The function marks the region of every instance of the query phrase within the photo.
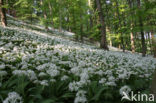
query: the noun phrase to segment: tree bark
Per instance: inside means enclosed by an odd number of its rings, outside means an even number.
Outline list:
[[[50,12],[51,19],[51,23],[53,27],[53,15],[51,3],[49,2],[48,4]]]
[[[154,36],[154,32],[152,30],[151,34],[152,38],[152,44],[153,50],[154,58],[156,58],[156,38]]]
[[[104,50],[109,50],[107,44],[106,32],[106,28],[105,21],[102,8],[101,4],[101,0],[96,0],[96,3],[99,17],[101,25],[101,37],[102,35],[101,40],[101,45],[100,43],[101,48],[106,49]]]
[[[139,15],[139,20],[140,30],[141,36],[142,50],[142,56],[145,57],[146,55],[146,45],[144,35],[143,27],[143,23],[141,15]],[[141,9],[141,5],[140,0],[137,0],[137,4],[139,9]]]
[[[62,32],[62,13],[63,13],[62,9],[61,5],[62,7],[62,2],[64,1],[59,0],[60,7],[59,8],[59,31]]]
[[[8,7],[7,13],[10,15],[10,9]],[[9,4],[9,0],[6,0],[6,4]]]
[[[80,35],[81,41],[83,44],[83,23],[81,23],[80,28]],[[80,17],[82,21],[82,14],[80,14]]]
[[[152,84],[151,88],[152,94],[154,94],[156,100],[156,72],[155,72]]]
[[[47,15],[45,10],[43,10],[43,16],[45,20],[45,29],[48,30],[47,21],[46,23],[47,17]],[[40,5],[43,6],[45,6],[43,4],[43,0],[40,0]]]
[[[131,22],[131,31],[130,35],[131,39],[131,48],[133,54],[135,51],[134,36],[133,31],[132,32],[133,26],[133,11],[130,12],[132,18],[130,22]],[[132,1],[130,0],[128,0],[130,10],[131,8],[132,10]]]
[[[118,1],[116,1],[116,5],[117,13],[119,22],[119,26],[121,26],[117,28],[120,28],[122,27],[121,21],[122,23],[120,16],[119,10]],[[125,52],[125,46],[124,41],[123,34],[124,33],[120,32],[121,33],[121,37],[120,38],[122,46],[123,52]]]
[[[0,9],[1,21],[2,26],[5,26],[3,27],[7,26],[7,24],[6,13],[5,8],[1,7],[4,5],[4,1],[2,0],[0,0]]]

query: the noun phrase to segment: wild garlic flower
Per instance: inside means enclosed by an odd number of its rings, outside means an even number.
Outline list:
[[[73,81],[75,82],[69,83],[69,90],[72,91],[77,91],[79,88],[79,84],[78,86],[77,82]]]
[[[87,101],[86,94],[85,96],[86,92],[86,91],[81,90],[77,92],[76,97],[74,101],[74,103],[86,103]]]
[[[64,81],[68,79],[69,77],[65,75],[61,78],[61,81]]]
[[[0,71],[0,76],[6,76],[8,73],[5,71]]]
[[[40,84],[44,86],[48,86],[49,85],[47,80],[43,80],[39,82],[41,83]]]
[[[100,80],[99,81],[100,84],[103,84],[107,81],[105,80],[107,79],[103,78]]]
[[[19,97],[21,96],[17,93],[15,92],[11,92],[7,95],[9,96],[2,102],[5,103],[23,103],[22,98],[23,97]]]
[[[5,68],[5,64],[1,64],[0,67],[0,69],[4,69]]]

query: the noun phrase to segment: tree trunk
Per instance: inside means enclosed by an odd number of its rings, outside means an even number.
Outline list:
[[[96,3],[99,17],[101,25],[101,37],[102,35],[101,40],[101,45],[100,43],[101,48],[106,49],[104,50],[109,50],[107,44],[106,32],[106,28],[105,21],[102,8],[101,5],[101,1],[100,0],[96,0]]]
[[[62,32],[62,16],[63,10],[62,12],[62,7],[61,7],[63,3],[62,2],[64,1],[59,0],[60,7],[59,8],[59,31]]]
[[[90,28],[89,26],[90,30],[93,26],[93,20],[92,15],[93,17],[93,11],[91,10],[92,6],[91,0],[88,0],[89,10],[90,18],[89,16]]]
[[[51,21],[52,27],[53,25],[53,15],[51,3],[49,2],[48,4],[50,12]]]
[[[154,93],[155,100],[156,98],[156,72],[155,72],[152,84],[151,89],[153,95]]]
[[[122,27],[121,21],[122,23],[120,16],[119,10],[118,1],[116,1],[116,5],[117,13],[119,21],[119,26],[121,26],[117,28],[120,28]],[[123,52],[125,52],[125,46],[124,41],[123,34],[124,33],[120,32],[121,33],[121,37],[120,38],[122,46]]]
[[[80,36],[82,44],[83,42],[83,24],[81,22],[80,31],[81,35]]]
[[[146,55],[146,45],[144,35],[143,27],[143,23],[141,15],[139,15],[139,20],[140,30],[141,36],[142,50],[142,56],[145,57]],[[140,0],[137,0],[137,4],[139,9],[141,9],[141,5]]]
[[[0,0],[0,9],[1,21],[2,26],[5,26],[3,27],[7,26],[7,24],[6,13],[5,8],[2,8],[3,4],[4,6],[4,1],[2,0]]]
[[[131,31],[130,35],[131,39],[131,48],[133,54],[135,51],[134,36],[133,31],[132,32],[133,26],[132,22],[133,24],[133,11],[130,12],[130,13],[132,17],[131,22],[130,20],[131,24]],[[132,10],[132,1],[130,0],[128,0],[130,10],[131,8]]]
[[[134,36],[133,36],[133,32],[131,30],[130,37],[131,37],[131,49],[133,54],[135,52],[135,45],[134,45]],[[131,29],[132,30],[132,29]]]
[[[156,38],[154,36],[153,30],[151,33],[152,39],[152,44],[153,50],[154,58],[156,58]]]
[[[152,48],[151,35],[149,31],[148,33],[148,41],[150,49],[151,54],[152,56]]]
[[[10,9],[8,7],[7,13],[10,15]],[[9,4],[9,0],[6,0],[6,4]]]
[[[47,18],[47,15],[45,10],[43,10],[43,16],[45,20],[45,29],[48,30],[47,21],[46,23]],[[41,6],[45,6],[43,4],[43,0],[40,0],[40,1]]]

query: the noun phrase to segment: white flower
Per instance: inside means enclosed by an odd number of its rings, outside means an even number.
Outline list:
[[[71,69],[71,73],[73,73],[75,75],[79,75],[80,69],[79,67],[75,67]]]
[[[50,83],[51,81],[52,83],[57,81],[54,79],[50,79]]]
[[[46,71],[47,73],[48,74],[52,77],[54,77],[58,75],[59,75],[60,72],[56,69],[50,69]]]
[[[44,86],[48,86],[49,85],[47,80],[43,80],[39,82],[41,83],[40,84]]]
[[[79,88],[78,84],[76,83],[78,82],[73,81],[75,82],[69,83],[69,90],[72,91],[77,91]]]
[[[65,75],[61,78],[61,81],[64,81],[68,79],[69,77]]]
[[[14,70],[12,73],[15,75],[22,76],[23,75],[27,75],[27,72],[24,70]]]
[[[7,72],[5,71],[0,71],[0,76],[6,76],[7,74]]]
[[[37,77],[34,71],[30,70],[27,70],[27,76],[28,76],[30,80],[34,80],[38,78]]]
[[[47,75],[46,73],[42,72],[40,72],[38,76],[41,77],[43,77]]]
[[[85,95],[86,93],[86,91],[81,90],[77,92],[76,97],[74,101],[74,103],[86,103],[87,101],[87,99]]]
[[[30,70],[24,71],[26,70],[14,70],[12,73],[15,75],[21,76],[25,75],[25,76],[29,77],[30,80],[34,80],[38,78],[37,77],[34,71]]]
[[[111,82],[112,82],[116,81],[114,77],[112,76],[111,76],[107,79]]]
[[[103,77],[99,82],[100,84],[104,84],[106,81],[105,77],[104,79]]]
[[[106,82],[105,85],[110,86],[116,86],[116,83],[114,82]]]
[[[23,103],[22,99],[19,94],[18,94],[15,92],[11,92],[7,95],[9,96],[2,102],[5,103]]]
[[[80,67],[84,67],[86,63],[84,61],[80,61],[79,64]]]
[[[0,67],[0,69],[4,69],[5,68],[5,64],[1,64]]]
[[[132,89],[128,86],[126,85],[122,87],[121,87],[119,92],[120,92],[121,95],[123,95],[123,92],[127,93],[128,95],[131,90]]]

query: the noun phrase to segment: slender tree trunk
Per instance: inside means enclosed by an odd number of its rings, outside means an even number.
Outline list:
[[[8,7],[7,12],[10,16],[10,9]],[[6,4],[9,4],[9,0],[6,0]]]
[[[101,48],[106,49],[104,50],[109,50],[107,44],[106,32],[106,28],[105,21],[102,8],[101,4],[101,0],[96,0],[96,3],[99,17],[101,25],[101,37],[102,35],[101,40],[101,45],[100,43]]]
[[[83,23],[81,21],[80,28],[80,34],[81,42],[83,42]],[[80,18],[82,21],[82,14],[80,14]]]
[[[122,23],[120,16],[119,10],[118,1],[116,1],[116,5],[117,13],[119,21],[119,26],[121,26],[117,28],[120,28],[122,27],[121,21]],[[122,46],[123,52],[125,52],[125,46],[124,41],[123,34],[124,33],[120,32],[121,33],[121,37],[120,38]]]
[[[89,16],[90,28],[89,26],[90,30],[93,26],[93,21],[92,14],[93,16],[93,11],[91,10],[92,6],[91,0],[88,0],[89,10],[90,18]]]
[[[154,36],[154,32],[152,30],[151,34],[152,38],[152,45],[153,49],[151,50],[153,50],[154,58],[156,58],[156,38]]]
[[[0,9],[1,21],[2,26],[5,26],[3,27],[7,26],[7,21],[5,8],[2,8],[3,4],[4,6],[4,1],[2,0],[0,0]]]
[[[53,26],[53,15],[51,3],[49,2],[48,4],[49,8],[50,12],[49,10],[51,19],[52,28]]]
[[[83,42],[83,24],[81,24],[80,28],[81,36],[80,34],[81,38],[81,42]]]
[[[69,26],[70,22],[69,24],[70,20],[69,15],[68,13],[67,20],[67,30],[71,32],[70,25]]]
[[[90,30],[93,26],[93,22],[92,15],[90,17],[90,21],[89,19],[90,23],[90,28],[89,26]]]
[[[47,15],[45,10],[43,10],[43,16],[46,22],[45,23],[45,29],[48,30],[47,21]],[[40,0],[40,3],[42,7],[43,5],[43,0]]]
[[[111,34],[109,33],[108,37],[109,35],[109,46],[112,47],[112,41]],[[110,31],[108,27],[106,30],[108,32],[110,32]]]
[[[151,89],[153,95],[154,93],[155,101],[156,99],[156,72],[155,72],[152,84]]]
[[[151,56],[152,54],[152,49],[153,51],[152,47],[151,36],[149,31],[148,33],[148,40],[150,48]]]
[[[70,16],[71,16],[69,11],[70,5],[69,3],[67,6],[68,11],[67,16],[67,30],[71,32],[70,21]]]
[[[133,26],[133,11],[130,12],[132,18],[130,22],[131,22],[131,31],[130,35],[131,39],[131,48],[133,54],[135,51],[134,36],[133,31],[132,32]],[[132,10],[132,1],[130,0],[128,0],[130,10],[131,8]]]
[[[59,11],[59,31],[62,32],[62,15],[63,11],[62,13],[62,8],[61,5],[62,7],[62,2],[64,1],[60,0],[59,1],[60,6]]]
[[[134,39],[134,35],[132,31],[130,34],[131,40],[131,48],[133,54],[135,51]],[[131,28],[131,30],[132,30],[132,29]]]
[[[141,36],[142,50],[142,56],[145,57],[146,55],[146,46],[144,34],[143,27],[143,23],[141,15],[139,15],[139,20],[140,30]],[[137,0],[137,4],[139,9],[141,9],[141,5],[140,0]]]
[[[73,24],[72,22],[73,26],[72,28],[73,28],[72,32],[76,33],[76,28],[77,24],[75,18],[75,11],[74,9],[72,15],[73,13]],[[79,40],[77,33],[75,36],[75,40],[78,41],[78,38]]]
[[[62,29],[62,16],[61,11],[60,9],[59,16],[59,30],[61,33]]]

